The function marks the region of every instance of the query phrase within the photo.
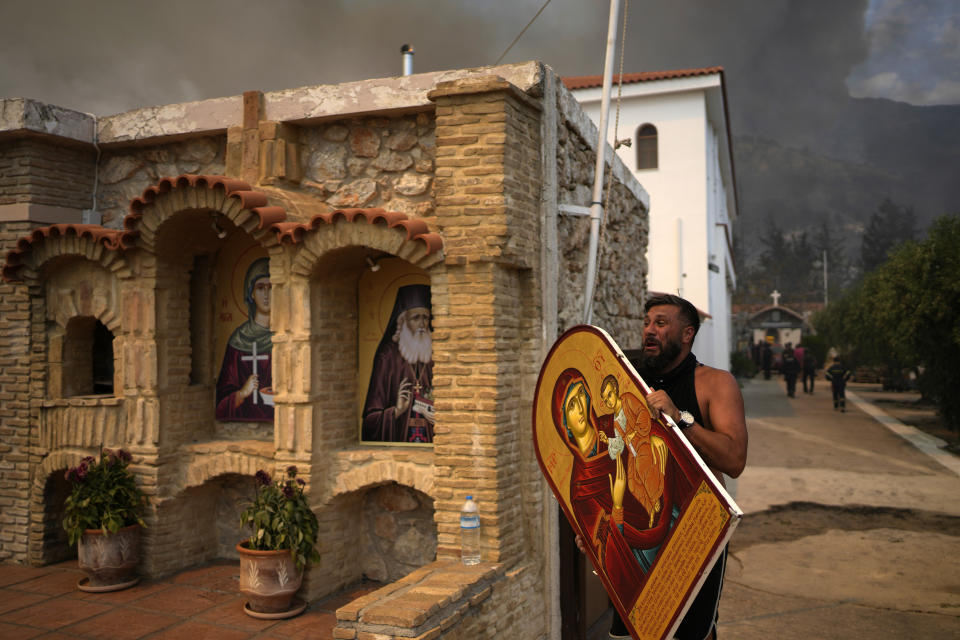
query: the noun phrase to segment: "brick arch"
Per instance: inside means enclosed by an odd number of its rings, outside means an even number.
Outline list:
[[[185,174],[174,178],[163,178],[157,184],[147,188],[142,195],[130,201],[129,213],[123,220],[124,230],[137,236],[135,245],[152,253],[156,252],[156,233],[160,226],[173,215],[181,211],[198,210],[214,211],[221,214],[266,247],[276,244],[276,233],[271,231],[271,227],[286,220],[286,211],[281,207],[269,206],[266,194],[253,188],[244,181],[223,176]]]
[[[52,450],[36,468],[31,484],[29,513],[42,516],[30,518],[28,537],[30,548],[28,553],[32,564],[44,564],[66,560],[71,554],[66,535],[62,528],[62,512],[63,504],[56,501],[58,497],[66,498],[62,495],[49,496],[54,502],[48,503],[46,493],[47,483],[57,475],[62,469],[74,466],[86,455],[82,450],[73,449],[69,450]],[[89,455],[95,455],[96,451],[91,451]]]
[[[104,287],[95,285],[104,283],[97,277],[88,277],[87,282],[94,281],[93,289],[81,291],[77,287],[67,286],[49,294],[48,302],[46,308],[47,320],[52,320],[62,332],[66,329],[70,320],[74,318],[88,316],[100,321],[116,336],[121,330],[122,315],[120,309],[122,295],[117,289],[114,295],[104,291]],[[58,278],[54,275],[45,279],[45,286],[52,289],[56,284]],[[105,277],[114,279],[116,285],[116,274],[106,270]]]
[[[81,257],[99,264],[117,276],[129,275],[129,265],[123,251],[132,244],[134,233],[109,229],[96,225],[72,224],[56,224],[35,229],[29,234],[19,239],[16,247],[8,252],[2,270],[3,280],[10,282],[23,282],[29,286],[40,284],[40,274],[42,267],[52,260],[64,257]]]
[[[33,501],[39,505],[41,512],[43,505],[43,492],[47,480],[54,471],[74,466],[88,455],[95,456],[97,452],[82,453],[75,450],[52,450],[43,460],[37,468],[33,480]]]
[[[361,491],[390,482],[394,482],[414,489],[433,498],[435,485],[432,469],[423,465],[404,462],[384,458],[358,468],[343,471],[337,474],[336,482],[331,490],[328,502],[347,494]]]
[[[193,456],[188,462],[181,464],[174,476],[176,480],[171,492],[165,497],[174,498],[179,496],[185,491],[192,488],[200,487],[221,475],[233,474],[253,477],[259,469],[264,469],[272,472],[276,462],[271,455],[252,455],[246,452],[234,451],[220,451]]]
[[[439,234],[430,230],[426,222],[420,219],[412,219],[400,212],[392,212],[377,208],[363,209],[343,209],[315,215],[308,223],[278,223],[273,227],[278,233],[278,239],[281,244],[296,247],[291,268],[293,273],[309,277],[321,257],[332,250],[352,246],[364,246],[396,256],[424,269],[428,268],[443,260],[443,240]]]

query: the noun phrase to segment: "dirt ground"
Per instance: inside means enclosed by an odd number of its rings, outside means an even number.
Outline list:
[[[879,507],[843,507],[800,502],[794,502],[787,505],[776,506],[766,511],[746,515],[731,542],[731,552],[762,543],[788,542],[823,533],[828,530],[863,531],[878,529],[894,529],[907,531],[939,533],[960,538],[960,517],[925,511]]]
[[[960,518],[928,511],[882,507],[843,507],[801,502],[793,502],[761,512],[746,515],[731,543],[732,552],[760,543],[787,542],[822,533],[830,529],[845,531],[862,531],[887,528],[919,532],[941,533],[960,538]],[[960,438],[957,433],[946,428],[934,405],[921,399],[920,393],[883,391],[880,384],[851,383],[848,388],[898,420],[946,441],[945,449],[960,456]]]
[[[883,391],[880,384],[852,383],[848,387],[863,398],[869,401],[885,412],[903,422],[947,442],[945,449],[960,456],[960,435],[957,431],[948,429],[938,414],[934,405],[922,399],[918,392],[901,392]]]
[[[815,395],[784,399],[781,381],[755,381],[743,389],[749,406],[748,422],[755,429],[754,462],[739,480],[746,513],[731,541],[723,597],[720,604],[720,636],[742,640],[868,637],[889,640],[910,637],[960,637],[960,560],[956,553],[960,532],[960,512],[954,499],[960,487],[956,475],[848,403],[847,414],[835,413],[820,379]],[[849,388],[861,399],[902,422],[947,442],[956,456],[958,435],[945,429],[934,408],[910,392],[883,392],[879,384],[853,383]]]

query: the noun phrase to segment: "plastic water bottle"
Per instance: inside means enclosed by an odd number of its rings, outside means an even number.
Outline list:
[[[461,533],[461,557],[464,565],[474,565],[479,563],[481,559],[480,548],[480,526],[477,503],[473,499],[472,495],[468,495],[461,511],[460,521]]]

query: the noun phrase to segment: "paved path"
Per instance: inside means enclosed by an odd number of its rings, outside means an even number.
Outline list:
[[[6,564],[0,566],[0,639],[9,640],[29,638],[75,640],[79,638],[172,640],[317,639],[330,639],[336,621],[335,609],[371,590],[358,588],[320,602],[311,603],[306,612],[290,620],[276,621],[254,619],[242,612],[244,599],[238,591],[239,564],[234,562],[217,563],[185,571],[165,580],[142,582],[134,588],[111,593],[85,593],[76,589],[77,582],[82,576],[74,560],[38,569]]]
[[[746,514],[733,539],[720,615],[722,637],[749,640],[763,638],[933,638],[960,637],[960,474],[956,458],[928,445],[934,442],[870,406],[849,397],[846,413],[834,412],[828,389],[787,399],[781,381],[756,379],[743,386],[750,439],[748,466],[734,488],[738,503]]]

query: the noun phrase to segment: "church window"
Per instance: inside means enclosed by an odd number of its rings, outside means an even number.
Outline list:
[[[656,127],[649,122],[640,126],[637,130],[636,138],[637,168],[638,170],[658,168],[658,133]]]

